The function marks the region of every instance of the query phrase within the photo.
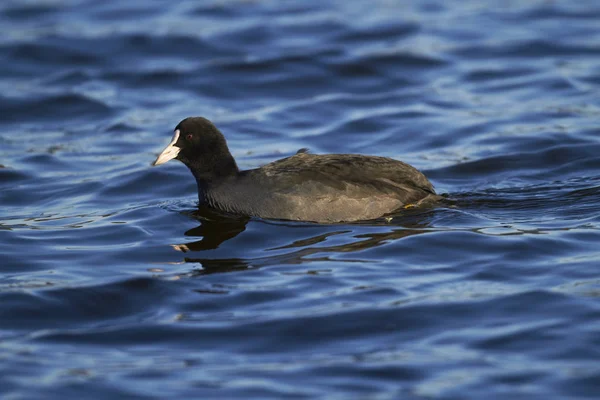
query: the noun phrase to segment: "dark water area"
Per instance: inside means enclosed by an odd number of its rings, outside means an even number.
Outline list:
[[[426,1],[309,1],[115,2],[3,1],[0,9],[0,399],[202,398],[561,399],[600,398],[600,4],[596,1]],[[447,198],[435,207],[404,210],[389,220],[334,225],[254,219],[228,220],[197,210],[196,183],[187,169],[178,162],[149,167],[181,119],[194,115],[209,117],[221,128],[241,168],[254,168],[307,147],[314,153],[361,153],[397,158],[418,167]]]

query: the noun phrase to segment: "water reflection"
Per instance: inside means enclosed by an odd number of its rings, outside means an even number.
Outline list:
[[[201,240],[191,242],[183,244],[173,245],[175,249],[183,252],[209,250],[218,248],[224,242],[235,237],[245,230],[247,224],[250,219],[246,217],[231,215],[214,210],[204,206],[200,206],[198,210],[191,215],[202,223],[199,226],[191,229],[184,233],[185,236],[202,237]]]
[[[412,210],[376,220],[344,225],[325,225],[322,230],[329,229],[326,233],[321,232],[307,238],[303,229],[311,224],[282,221],[269,221],[261,220],[251,221],[272,230],[282,226],[298,232],[297,238],[293,238],[287,243],[263,249],[268,255],[263,257],[243,258],[234,257],[230,258],[198,257],[185,257],[184,262],[201,264],[202,270],[193,270],[192,275],[202,275],[220,272],[230,272],[271,265],[292,264],[320,261],[337,262],[331,254],[358,252],[376,247],[391,241],[428,232],[434,211],[430,210]],[[202,209],[193,215],[200,221],[200,225],[185,232],[185,236],[197,236],[203,239],[173,246],[177,250],[184,252],[200,252],[216,249],[227,241],[244,232],[250,219],[216,213],[212,210]],[[343,258],[343,262],[364,262],[369,260]],[[335,242],[343,242],[324,246],[324,243],[337,236]]]

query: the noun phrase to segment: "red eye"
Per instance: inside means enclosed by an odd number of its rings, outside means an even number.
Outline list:
[[[193,136],[192,134],[187,134],[186,137],[187,140],[190,141],[192,140]]]

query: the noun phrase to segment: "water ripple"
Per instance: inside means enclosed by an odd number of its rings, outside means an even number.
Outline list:
[[[475,1],[422,3],[315,1],[297,3],[268,1],[166,2],[1,2],[0,6],[0,275],[0,398],[149,398],[342,398],[596,398],[600,387],[598,324],[600,214],[599,111],[600,32],[597,25],[600,9],[595,2],[536,1],[495,5]],[[238,217],[197,208],[196,181],[182,165],[149,166],[179,120],[190,115],[206,115],[221,128],[240,167],[253,168],[298,151],[373,154],[401,159],[424,171],[445,198],[433,207],[403,210],[385,218],[352,224],[325,225]]]

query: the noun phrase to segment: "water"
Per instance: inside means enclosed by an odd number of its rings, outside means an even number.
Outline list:
[[[600,394],[600,128],[600,6],[594,1],[471,2],[314,1],[117,2],[49,1],[4,1],[0,6],[0,347],[0,395],[3,399],[128,398],[497,398],[597,398]],[[307,147],[316,153],[359,153],[395,157],[421,168],[448,200],[436,208],[406,210],[388,223],[324,225],[254,219],[226,223],[196,211],[196,184],[185,166],[174,162],[152,169],[149,164],[170,139],[175,124],[190,115],[204,115],[221,127],[241,168],[252,168]]]

